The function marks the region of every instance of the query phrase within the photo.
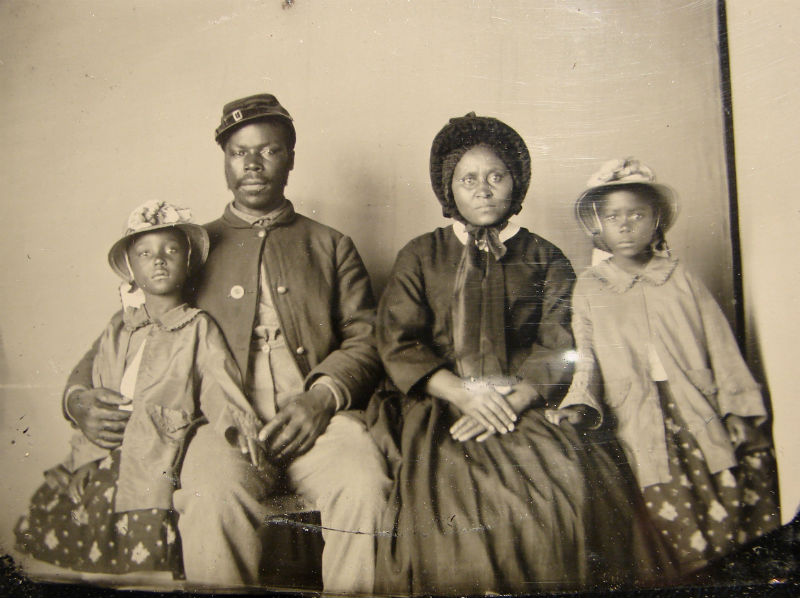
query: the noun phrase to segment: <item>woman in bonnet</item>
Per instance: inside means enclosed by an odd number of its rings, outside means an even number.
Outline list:
[[[544,407],[556,405],[569,386],[571,374],[570,293],[576,276],[562,251],[541,237],[509,221],[521,208],[531,178],[530,157],[522,137],[500,120],[471,114],[451,120],[434,138],[430,160],[431,183],[445,215],[456,222],[410,241],[400,252],[378,310],[378,348],[393,387],[377,394],[371,406],[372,429],[394,462],[395,484],[384,523],[390,533],[379,538],[376,591],[388,593],[515,593],[599,583],[633,582],[662,574],[660,543],[648,526],[632,480],[599,445],[585,443],[572,426],[552,426],[544,416]]]

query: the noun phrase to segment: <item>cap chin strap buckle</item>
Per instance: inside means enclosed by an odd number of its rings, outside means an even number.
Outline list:
[[[234,120],[234,122],[239,122],[243,117],[241,110],[235,110],[232,114],[232,116]]]

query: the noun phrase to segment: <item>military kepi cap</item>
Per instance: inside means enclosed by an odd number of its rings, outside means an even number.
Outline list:
[[[271,94],[256,94],[227,103],[224,107],[220,125],[215,132],[215,141],[221,145],[223,145],[228,136],[238,127],[251,122],[275,117],[283,119],[292,125],[292,118],[287,110],[280,104],[275,96]]]

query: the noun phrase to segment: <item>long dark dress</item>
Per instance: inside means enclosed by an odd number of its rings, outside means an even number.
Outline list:
[[[425,395],[420,388],[435,370],[444,367],[454,371],[451,306],[455,273],[464,248],[450,226],[416,238],[401,250],[379,308],[378,344],[383,362],[396,389],[377,393],[368,413],[376,439],[395,461],[395,484],[384,524],[390,533],[378,539],[376,593],[518,593],[605,583],[626,583],[670,573],[629,471],[616,465],[613,440],[603,437],[613,452],[586,440],[569,425],[558,427],[546,421],[543,407],[524,412],[513,432],[483,441],[454,442],[448,430],[461,414],[447,402]],[[508,375],[533,385],[550,405],[555,405],[566,390],[570,377],[569,295],[575,278],[571,266],[557,247],[523,228],[506,242],[507,253],[501,260],[504,278]]]

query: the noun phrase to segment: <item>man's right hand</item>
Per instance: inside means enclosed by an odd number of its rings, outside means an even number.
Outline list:
[[[122,405],[129,405],[131,401],[113,390],[102,388],[77,389],[72,392],[67,399],[67,408],[69,413],[83,433],[91,442],[105,449],[114,449],[121,444],[125,427],[130,416],[130,411],[118,408]]]

